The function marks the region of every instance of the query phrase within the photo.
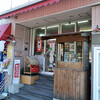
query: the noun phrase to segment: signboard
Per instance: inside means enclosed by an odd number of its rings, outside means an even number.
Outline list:
[[[50,55],[49,60],[50,62],[49,67],[53,67],[54,57],[55,45],[55,43],[51,43],[53,42],[49,43],[50,47]]]
[[[32,3],[34,4],[40,2],[45,0],[33,0]]]
[[[37,52],[41,52],[42,48],[42,41],[40,37],[38,37],[37,40]]]
[[[17,57],[21,57],[22,55],[22,51],[15,51],[15,56]]]
[[[14,84],[18,84],[20,79],[20,60],[15,60],[14,63],[14,71],[13,78],[13,82]]]

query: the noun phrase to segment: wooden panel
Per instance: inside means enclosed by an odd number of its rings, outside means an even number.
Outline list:
[[[54,74],[54,98],[57,98],[63,100],[90,100],[88,99],[87,98],[87,88],[88,90],[87,84],[90,83],[86,80],[88,80],[87,74],[89,73],[86,71],[77,71],[67,70],[61,69],[57,68],[59,69],[55,69]]]
[[[58,61],[57,65],[58,64],[57,68],[58,67],[59,68],[63,68],[76,69],[83,69],[82,64],[82,62],[70,62]]]
[[[28,85],[35,84],[35,79],[33,75],[33,77],[25,75],[21,75],[20,79],[21,77],[20,81],[21,79],[21,83],[28,84]]]
[[[68,42],[80,41],[83,41],[84,38],[80,35],[74,35],[74,38],[73,35],[69,35],[71,36],[67,36],[57,37],[57,40],[55,40],[59,43]]]
[[[55,3],[51,5],[49,5],[45,7],[44,6],[39,9],[33,10],[29,12],[25,13],[19,15],[17,19],[14,21],[18,22],[27,20],[37,18],[44,16],[50,15],[53,14],[64,11],[69,10],[75,8],[73,9],[77,8],[81,8],[80,7],[92,4],[98,2],[98,0],[60,0],[60,2],[59,3]]]

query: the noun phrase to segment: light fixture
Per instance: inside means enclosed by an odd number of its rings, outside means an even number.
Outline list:
[[[38,25],[39,23],[40,22],[35,23]]]
[[[40,36],[45,36],[45,34],[41,34],[38,36],[42,37]]]
[[[53,26],[49,26],[46,28],[54,28],[59,26],[57,25]]]
[[[56,41],[56,39],[50,39],[47,41]]]
[[[68,24],[63,24],[66,25],[72,25],[76,23],[66,23]]]
[[[87,20],[83,20],[85,21],[80,21],[77,23],[85,23],[89,21]]]
[[[43,27],[40,29],[45,29],[45,27]]]
[[[54,28],[59,26],[57,25],[53,25],[55,26],[49,26],[46,28],[50,29],[48,28]],[[40,29],[45,29],[45,27],[44,27]]]

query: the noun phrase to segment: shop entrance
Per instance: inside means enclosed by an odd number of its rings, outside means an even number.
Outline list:
[[[45,71],[48,72],[54,72],[55,64],[56,52],[55,53],[56,49],[55,51],[56,45],[55,41],[56,43],[56,39],[49,39],[51,40],[47,40],[46,52],[45,57],[46,60],[45,61],[46,66],[45,67]]]
[[[93,100],[100,100],[100,94],[99,96],[100,92],[100,73],[99,75],[100,67],[100,47],[94,47],[94,59],[93,57],[94,61],[93,62],[94,64],[93,69],[94,67],[93,71],[94,69],[93,76],[93,90],[94,88],[93,95]]]
[[[54,72],[54,98],[58,98],[62,100],[69,99],[67,100],[71,99],[75,100],[81,98],[83,100],[89,100],[89,70],[90,72],[89,65],[89,46],[90,36],[91,32],[87,31],[89,32],[72,32],[63,34],[53,35],[49,35],[41,37],[44,40],[52,39],[56,38],[56,66]],[[62,52],[60,56],[58,54],[58,46],[61,45]]]

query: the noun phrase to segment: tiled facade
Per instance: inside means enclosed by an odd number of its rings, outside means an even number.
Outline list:
[[[60,0],[60,2],[59,3],[55,3],[51,5],[47,5],[45,8],[44,6],[40,8],[35,9],[37,10],[32,10],[29,12],[27,12],[22,14],[18,14],[16,19],[15,16],[11,17],[12,18],[4,19],[0,20],[0,25],[8,23],[12,23],[12,33],[10,33],[16,36],[15,33],[16,35],[16,28],[17,30],[16,26],[16,22],[26,21],[27,20],[40,18],[44,16],[48,16],[53,14],[56,13],[60,13],[65,11],[69,11],[73,9],[79,9],[83,7],[89,6],[91,7],[92,19],[91,17],[92,21],[92,29],[95,29],[96,25],[99,25],[100,27],[100,5],[97,5],[96,7],[96,5],[92,7],[91,6],[95,4],[100,4],[100,0]],[[93,79],[93,63],[92,64],[92,68],[91,70],[92,74],[91,75],[91,79]],[[93,50],[94,50],[93,48],[98,45],[93,45],[92,48],[92,54],[93,55]],[[93,94],[92,96],[93,92],[91,95],[91,100],[93,99]],[[93,56],[92,56],[92,63],[93,61],[94,61]],[[100,44],[99,45],[100,47]]]

